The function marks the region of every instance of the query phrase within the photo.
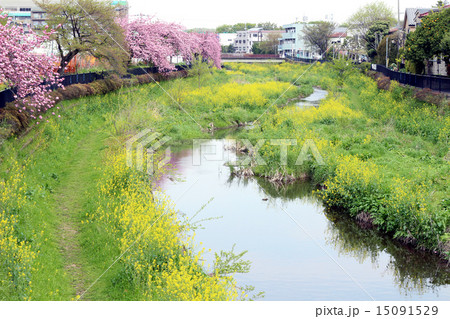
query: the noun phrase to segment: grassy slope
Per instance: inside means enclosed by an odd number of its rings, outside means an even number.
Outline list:
[[[104,146],[105,132],[99,131],[105,123],[100,112],[86,116],[86,112],[92,112],[92,102],[98,107],[101,103],[101,97],[84,99],[85,106],[81,108],[79,102],[65,102],[61,107],[61,120],[51,119],[49,123],[37,126],[21,140],[8,140],[2,146],[4,154],[2,168],[6,167],[14,160],[24,165],[24,182],[28,199],[28,208],[21,213],[22,219],[18,228],[29,237],[34,237],[33,247],[39,251],[32,275],[33,280],[31,298],[35,300],[71,300],[87,284],[95,279],[86,263],[80,248],[79,227],[81,219],[84,194],[95,187],[96,169],[102,161],[101,151]],[[12,295],[7,299],[16,299]]]
[[[93,227],[82,227],[81,222],[85,212],[95,206],[85,194],[94,192],[99,171],[95,168],[101,167],[104,152],[110,148],[118,147],[133,133],[146,128],[152,128],[172,137],[174,143],[185,139],[208,136],[154,84],[122,90],[105,96],[84,98],[76,101],[64,102],[60,120],[54,120],[34,128],[22,140],[8,140],[2,144],[1,178],[8,178],[7,168],[15,161],[26,166],[24,172],[29,205],[20,214],[19,232],[32,239],[32,244],[39,253],[32,274],[32,299],[68,300],[73,298],[92,283],[111,263],[119,251],[115,248],[102,245],[108,239]],[[354,139],[355,135],[362,138],[368,134],[382,138],[401,140],[399,156],[377,156],[385,154],[385,150],[377,151],[379,147],[374,144],[364,151],[373,155],[393,171],[408,170],[408,165],[397,165],[405,160],[403,154],[408,148],[413,152],[419,142],[426,154],[434,154],[433,145],[419,137],[401,134],[388,125],[382,127],[372,126],[367,128],[365,122],[344,122],[327,124],[313,123],[314,129],[331,139],[346,140],[350,143],[350,152],[361,153]],[[197,99],[186,96],[186,92],[198,90],[196,78],[161,83],[204,128],[213,121],[216,126],[225,126],[241,121],[250,121],[269,105],[250,110],[239,106],[239,101],[234,101],[232,107],[225,105],[216,108],[204,102],[201,96]],[[272,66],[268,69],[262,66],[249,67],[244,65],[238,72],[218,72],[207,80],[208,86],[220,88],[228,82],[233,81],[241,85],[272,80],[293,81],[304,68],[300,66]],[[123,298],[124,291],[111,291],[111,283],[121,269],[113,267],[87,294],[85,298],[94,300],[114,298]],[[299,82],[308,88],[319,83],[316,77],[304,77]],[[361,101],[358,94],[349,92],[348,96],[355,109]],[[4,294],[4,299],[19,299],[11,290]],[[416,165],[421,164],[411,156],[407,158]],[[279,103],[283,104],[293,96],[288,96]],[[214,93],[208,95],[208,99],[213,99]]]
[[[444,158],[448,151],[448,108],[420,102],[413,98],[410,90],[393,85],[390,91],[378,90],[374,81],[349,70],[340,84],[338,75],[331,68],[321,67],[311,69],[307,77],[299,80],[322,86],[331,92],[328,99],[319,108],[301,110],[294,106],[287,107],[270,117],[262,118],[262,128],[242,133],[243,137],[249,137],[254,141],[261,138],[297,138],[299,146],[307,139],[313,139],[326,158],[327,166],[318,166],[312,161],[300,166],[294,164],[301,147],[291,147],[288,152],[288,166],[282,166],[279,162],[279,150],[268,147],[261,149],[262,156],[271,164],[253,168],[257,174],[270,176],[277,172],[297,176],[305,172],[314,177],[317,182],[326,185],[322,192],[326,205],[343,208],[354,216],[362,212],[370,213],[383,231],[403,240],[412,242],[429,249],[449,254],[448,235],[450,218],[448,213],[449,171],[448,161]],[[344,115],[343,110],[351,115]]]
[[[76,148],[72,150],[69,160],[65,168],[66,173],[59,186],[55,191],[55,196],[57,200],[56,206],[54,209],[58,214],[61,222],[58,227],[59,233],[59,244],[65,263],[65,268],[76,294],[80,296],[95,279],[90,275],[88,263],[84,258],[81,244],[80,231],[80,222],[84,214],[83,205],[86,195],[94,191],[95,181],[99,178],[100,172],[96,168],[101,166],[102,156],[99,156],[104,145],[105,136],[97,131],[92,131],[86,137],[79,142]]]

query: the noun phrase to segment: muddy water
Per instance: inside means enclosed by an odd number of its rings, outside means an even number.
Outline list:
[[[181,218],[190,218],[194,216],[193,221],[211,219],[201,223],[204,227],[196,231],[196,241],[200,247],[213,249],[205,254],[206,261],[205,266],[212,263],[214,256],[213,252],[228,251],[236,244],[235,252],[247,250],[246,258],[252,262],[250,273],[235,275],[239,286],[253,285],[256,292],[265,291],[265,300],[373,300],[450,300],[450,270],[438,259],[426,253],[418,253],[382,236],[375,231],[362,230],[350,219],[341,214],[326,211],[319,200],[312,195],[312,187],[307,183],[299,183],[283,189],[275,188],[263,179],[254,178],[248,179],[232,177],[229,168],[223,164],[235,156],[227,150],[220,154],[224,141],[214,139],[209,146],[183,149],[173,151],[172,164],[181,180],[166,176],[160,182],[160,186],[175,202]],[[196,215],[200,208],[206,204],[205,208]],[[202,155],[199,166],[198,154]]]

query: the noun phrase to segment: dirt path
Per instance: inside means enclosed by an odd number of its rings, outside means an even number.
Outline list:
[[[80,230],[81,216],[84,215],[83,208],[83,204],[90,185],[95,181],[98,170],[94,169],[100,165],[101,157],[101,149],[103,146],[103,139],[101,135],[93,133],[87,136],[78,146],[73,152],[72,159],[68,164],[66,168],[66,174],[61,180],[61,186],[55,191],[56,206],[59,213],[59,245],[61,253],[65,262],[65,270],[70,278],[72,286],[76,295],[81,295],[89,285],[91,280],[86,270],[87,266],[83,264],[83,254],[80,242]],[[87,295],[84,300],[89,299]]]

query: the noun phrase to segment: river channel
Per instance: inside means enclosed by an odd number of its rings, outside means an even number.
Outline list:
[[[240,288],[249,285],[255,286],[255,292],[264,291],[266,300],[450,300],[450,270],[442,261],[429,253],[419,252],[404,246],[372,230],[363,230],[351,219],[347,218],[345,214],[327,211],[318,199],[312,194],[313,186],[306,182],[300,182],[285,188],[277,188],[261,178],[240,178],[232,176],[226,162],[235,158],[235,153],[223,149],[229,141],[216,139],[201,145],[173,149],[171,163],[175,173],[163,177],[159,182],[159,186],[175,203],[181,217],[196,220],[211,219],[200,223],[204,226],[196,231],[197,250],[206,247],[205,266],[213,264],[214,252],[229,251],[236,243],[235,252],[248,251],[244,258],[251,261],[250,272],[234,275]],[[197,213],[205,203],[204,209]]]

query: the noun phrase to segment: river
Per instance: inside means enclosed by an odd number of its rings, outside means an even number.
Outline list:
[[[314,87],[313,89],[313,93],[307,97],[304,98],[295,104],[300,107],[306,107],[311,106],[318,107],[321,101],[327,97],[328,93],[326,90],[319,89]]]
[[[221,153],[225,144],[224,140],[211,140],[204,148],[192,147],[173,149],[171,163],[179,180],[167,175],[160,180],[159,185],[174,201],[181,218],[191,218],[196,215],[192,221],[214,218],[201,223],[204,227],[196,231],[196,249],[206,248],[206,264],[213,264],[214,252],[229,251],[236,244],[235,252],[248,251],[244,258],[251,261],[251,270],[247,273],[234,275],[239,286],[253,285],[256,292],[265,291],[265,300],[450,300],[450,270],[437,257],[405,247],[373,230],[363,230],[351,219],[347,218],[345,214],[327,211],[318,199],[312,194],[313,186],[306,182],[298,183],[282,189],[276,188],[261,178],[239,178],[231,176],[229,168],[224,163],[235,157],[232,151],[224,151],[213,159],[206,159],[207,153]],[[202,156],[199,166],[199,152]],[[195,215],[206,204],[205,208]]]

